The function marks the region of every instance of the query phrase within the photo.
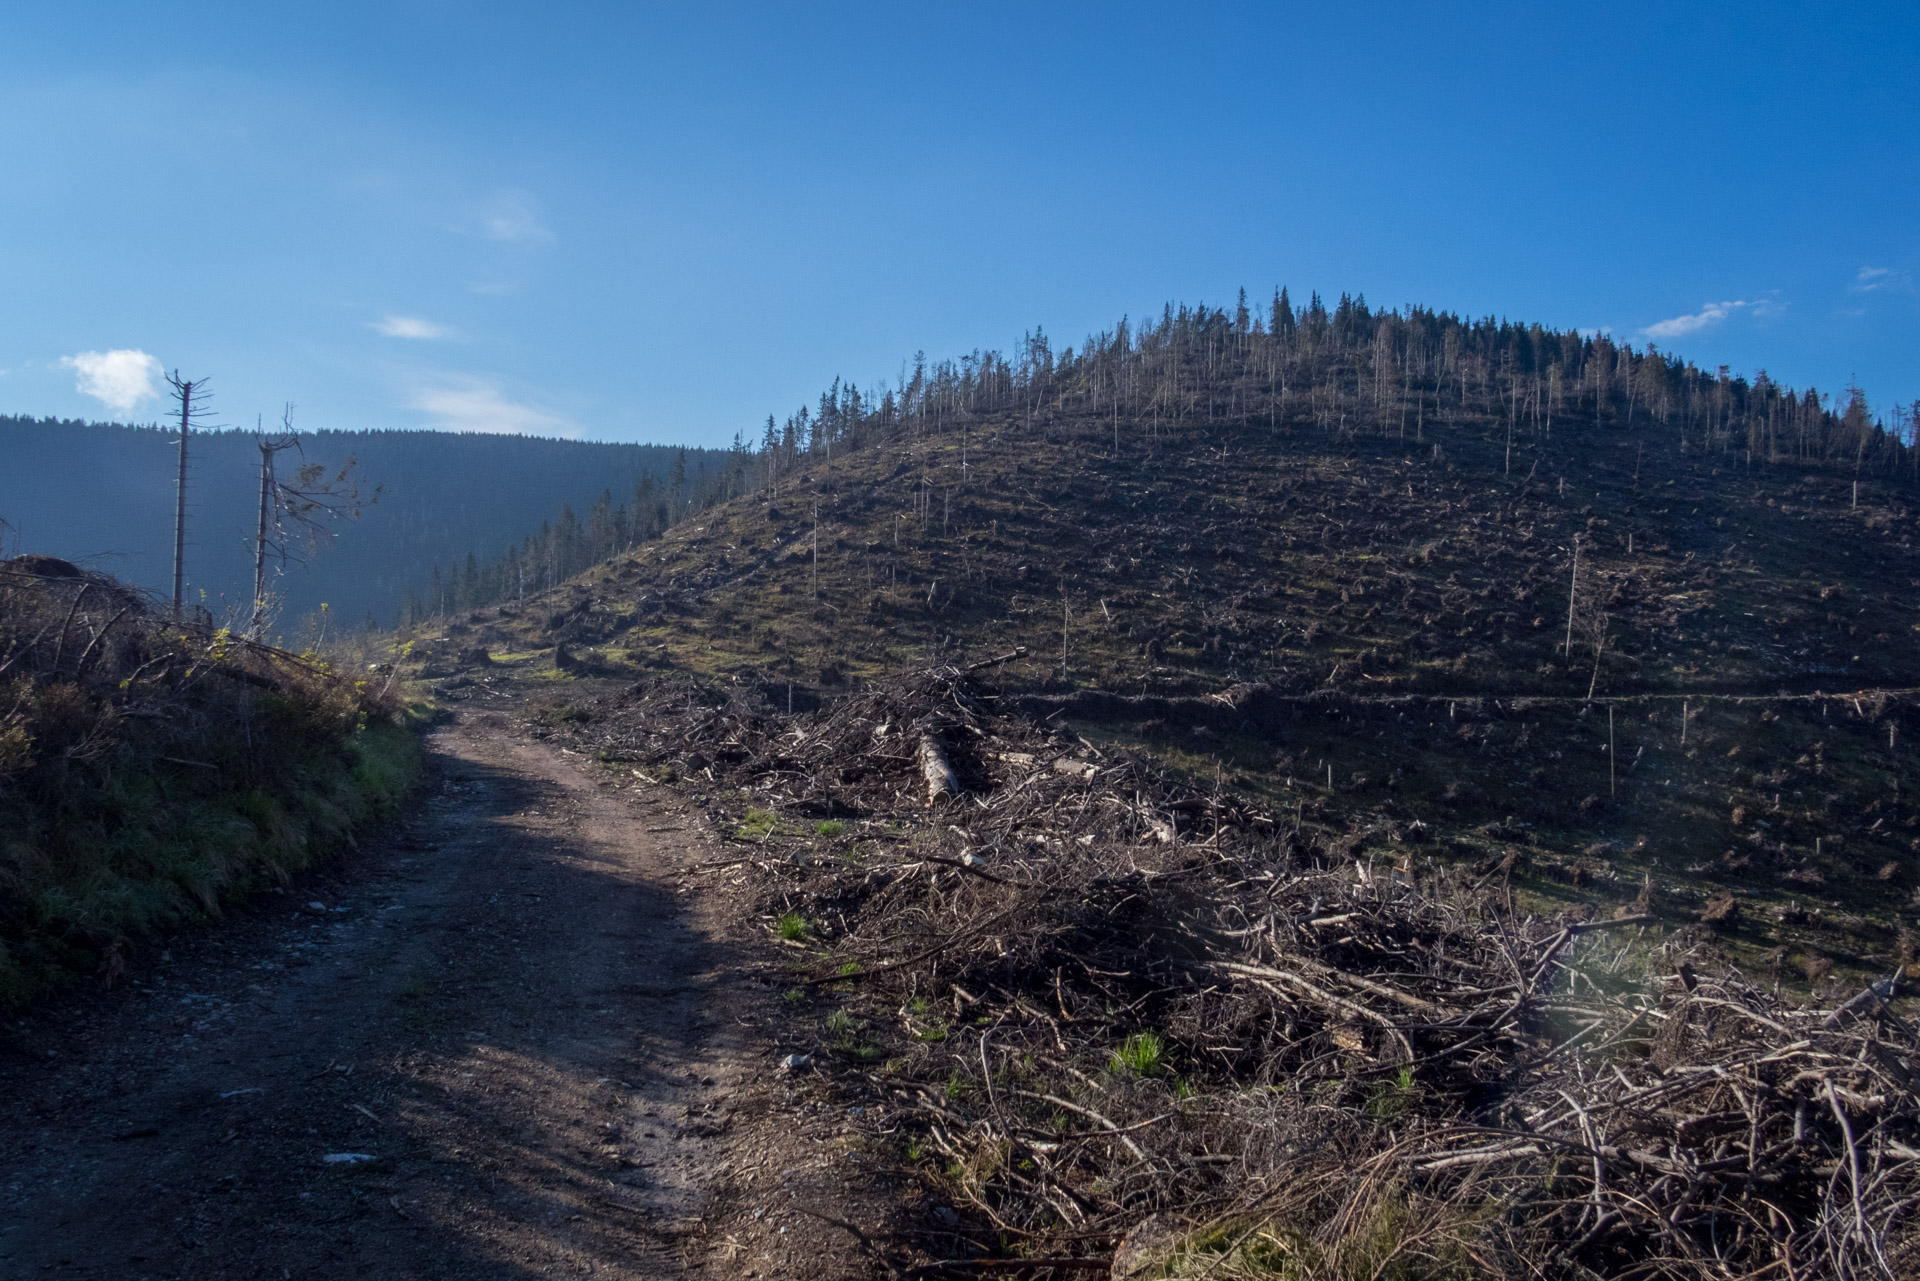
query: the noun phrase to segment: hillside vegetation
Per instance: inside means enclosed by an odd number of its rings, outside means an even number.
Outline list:
[[[217,915],[242,892],[277,883],[352,839],[357,828],[396,809],[419,771],[419,751],[388,688],[333,671],[322,659],[245,642],[223,630],[167,620],[134,589],[51,558],[28,556],[0,562],[0,1003],[15,1003],[80,974],[113,980],[133,943],[158,928]]]

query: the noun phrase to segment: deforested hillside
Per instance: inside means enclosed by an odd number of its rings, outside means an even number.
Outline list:
[[[1668,910],[1793,976],[1877,963],[1907,946],[1902,914],[1919,885],[1907,736],[1915,663],[1915,449],[1854,390],[1836,407],[1814,392],[1730,377],[1600,339],[1420,311],[1373,313],[1357,300],[1293,310],[1282,297],[1268,314],[1182,309],[1134,331],[1124,325],[1057,355],[1037,336],[1013,363],[990,353],[916,370],[905,390],[871,398],[840,388],[735,461],[736,496],[552,593],[451,622],[449,638],[550,660],[556,674],[680,672],[767,688],[799,709],[901,671],[1004,655],[1002,693],[1097,740],[1137,742],[1334,838],[1385,829],[1421,856],[1483,864],[1548,903],[1667,894]]]
[[[1817,394],[1703,373],[1651,352],[1513,325],[1468,325],[1426,312],[1374,314],[1348,300],[1329,316],[1316,302],[1296,315],[1278,300],[1269,326],[1202,307],[1131,334],[1124,325],[1056,358],[1038,338],[1016,366],[990,354],[918,372],[899,398],[828,397],[731,469],[741,498],[571,588],[587,608],[566,607],[573,636],[620,635],[707,671],[770,667],[805,682],[877,673],[940,651],[1029,646],[1018,672],[1031,686],[1195,694],[1253,680],[1286,688],[1589,695],[1901,683],[1912,664],[1904,611],[1914,580],[1915,450],[1873,416],[1857,390],[1837,414]]]
[[[734,847],[687,870],[787,949],[745,973],[784,992],[783,1063],[806,1110],[847,1117],[853,1168],[889,1180],[906,1170],[927,1196],[859,1229],[897,1276],[994,1269],[1139,1278],[1436,1278],[1539,1275],[1694,1278],[1769,1271],[1787,1259],[1804,1276],[1908,1276],[1920,1252],[1910,1199],[1920,1187],[1920,1109],[1906,1088],[1920,1043],[1893,1002],[1900,980],[1825,985],[1816,997],[1731,967],[1654,893],[1606,913],[1536,911],[1511,874],[1420,855],[1424,823],[1402,817],[1343,832],[1316,800],[1272,809],[1130,746],[1095,742],[994,689],[991,664],[933,667],[791,714],[774,690],[666,676],[542,719],[558,739],[611,764],[602,786],[680,787],[708,805]],[[781,1228],[753,1223],[729,1239],[753,1249]],[[1850,1161],[1869,1171],[1839,1199],[1828,1191]]]
[[[892,1267],[1189,1277],[1904,1275],[1920,1255],[1908,1210],[1916,1176],[1912,1022],[1901,1010],[1920,901],[1920,818],[1912,807],[1917,560],[1911,413],[1878,420],[1855,389],[1840,403],[1571,333],[1278,299],[1268,315],[1185,309],[1056,355],[1036,336],[1014,363],[989,354],[917,370],[899,395],[834,392],[734,459],[734,496],[556,590],[438,620],[415,649],[447,698],[496,707],[504,672],[551,683],[532,730],[611,768],[603,781],[685,793],[734,843],[725,857],[692,862],[790,953],[755,974],[785,991],[784,1049],[796,1096],[848,1118],[876,1169],[910,1172],[933,1208],[861,1235]]]

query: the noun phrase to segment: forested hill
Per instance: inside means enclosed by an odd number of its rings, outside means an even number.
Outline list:
[[[643,488],[654,508],[668,502],[678,474],[684,499],[718,475],[725,453],[654,445],[588,443],[512,436],[406,431],[322,432],[304,435],[304,457],[334,468],[355,457],[368,488],[384,491],[358,520],[338,522],[338,538],[317,548],[306,565],[289,565],[277,584],[284,595],[283,626],[327,603],[332,616],[353,625],[370,615],[389,626],[411,590],[429,583],[434,565],[460,563],[471,553],[494,555],[546,524],[562,525],[571,511],[584,532],[597,503],[609,513],[628,507]],[[0,513],[5,549],[49,554],[80,562],[149,588],[163,591],[170,583],[178,432],[161,428],[0,416]],[[251,431],[196,432],[191,442],[187,571],[189,594],[219,615],[227,604],[245,605],[251,594],[251,546],[258,508],[258,452]],[[609,523],[595,531],[603,556],[628,532]]]

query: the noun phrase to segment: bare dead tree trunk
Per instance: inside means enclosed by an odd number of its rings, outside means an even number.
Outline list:
[[[272,465],[273,449],[267,440],[261,439],[256,442],[261,453],[258,521],[256,538],[252,613],[248,636],[255,641],[261,640],[265,621],[265,582],[269,516],[272,490]]]
[[[1587,697],[1589,701],[1595,696],[1605,643],[1607,618],[1603,611],[1599,619],[1594,648],[1594,665]]]
[[[927,788],[927,803],[930,808],[944,795],[958,796],[960,791],[958,780],[951,768],[943,744],[931,730],[920,737],[918,748],[919,763]]]
[[[1566,657],[1571,660],[1571,643],[1577,597],[1579,558],[1579,535],[1576,533],[1573,539],[1573,555],[1565,649]]]
[[[290,532],[311,543],[334,535],[323,523],[330,518],[357,517],[364,505],[377,501],[382,489],[362,498],[356,460],[350,459],[329,478],[328,468],[316,463],[303,463],[287,481],[277,474],[275,458],[281,451],[303,451],[300,438],[292,426],[293,405],[289,403],[284,409],[280,435],[272,437],[257,435],[256,443],[261,455],[259,507],[255,541],[254,596],[248,635],[252,640],[263,640],[270,604],[265,568],[269,554],[277,555],[281,562],[304,560],[304,553],[290,545]]]
[[[184,555],[189,434],[193,412],[193,399],[197,383],[179,380],[177,371],[168,380],[175,392],[180,406],[179,423],[180,434],[177,479],[176,512],[171,605],[175,619],[182,617],[184,608]]]

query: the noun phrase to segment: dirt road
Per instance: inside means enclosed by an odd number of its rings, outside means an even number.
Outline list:
[[[800,1083],[775,1073],[774,989],[746,980],[739,924],[686,867],[719,853],[704,825],[673,793],[620,781],[517,733],[503,714],[471,713],[432,734],[432,789],[410,820],[324,878],[260,900],[231,920],[174,942],[172,954],[113,993],[65,1000],[9,1027],[0,1059],[0,1277],[462,1278],[866,1275],[846,1234],[793,1207],[844,1202],[843,1147]]]

